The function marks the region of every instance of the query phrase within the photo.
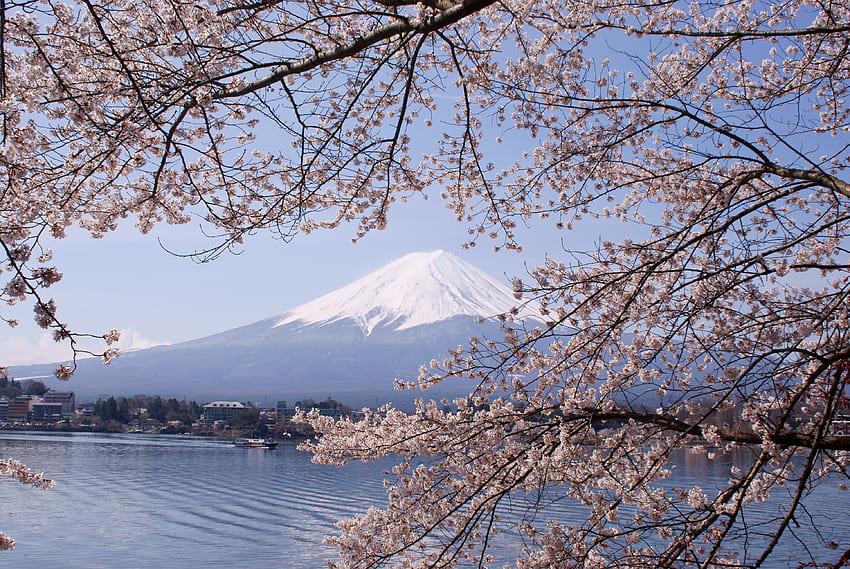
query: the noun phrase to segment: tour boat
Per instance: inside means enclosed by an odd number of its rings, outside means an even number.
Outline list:
[[[237,438],[234,442],[235,447],[250,448],[266,448],[271,449],[276,447],[278,443],[270,439],[260,438]]]

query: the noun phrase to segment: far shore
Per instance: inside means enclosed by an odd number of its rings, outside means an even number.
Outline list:
[[[72,433],[138,434],[157,435],[180,435],[204,437],[225,440],[231,440],[242,437],[249,437],[260,436],[253,431],[242,429],[232,429],[182,428],[168,427],[148,429],[140,429],[127,426],[120,430],[97,425],[41,424],[0,424],[0,430],[9,431]],[[306,426],[298,425],[283,429],[271,427],[263,437],[279,440],[287,439],[300,440],[308,438],[313,435]]]

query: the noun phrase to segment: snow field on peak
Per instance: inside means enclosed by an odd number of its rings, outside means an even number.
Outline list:
[[[353,319],[367,336],[378,326],[391,326],[396,331],[449,319],[456,316],[465,316],[489,318],[509,310],[519,304],[509,288],[474,266],[447,252],[436,251],[425,253],[411,253],[350,284],[282,314],[274,327],[293,322],[308,324],[326,324],[344,319]],[[528,309],[523,315],[532,316]]]

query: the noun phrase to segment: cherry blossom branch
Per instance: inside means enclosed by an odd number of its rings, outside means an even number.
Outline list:
[[[719,441],[758,445],[770,442],[780,447],[798,447],[816,450],[835,450],[846,451],[850,450],[850,436],[840,436],[822,435],[792,432],[782,432],[765,437],[754,433],[744,433],[720,427],[711,430],[716,433]],[[596,422],[615,420],[634,420],[641,423],[656,425],[664,429],[687,435],[705,438],[706,432],[701,425],[688,423],[667,415],[652,413],[643,413],[629,410],[617,409],[604,412],[588,409],[587,416],[591,421]]]
[[[784,167],[774,164],[765,166],[765,171],[772,173],[785,178],[808,181],[836,192],[846,197],[850,197],[850,183],[828,174],[822,171],[797,169]]]
[[[14,479],[23,484],[34,486],[35,488],[48,489],[54,485],[53,481],[44,477],[43,473],[34,473],[21,463],[12,459],[0,459],[0,476]],[[15,541],[2,532],[0,532],[0,551],[5,550],[10,550],[14,548]]]
[[[493,4],[495,0],[465,0],[430,17],[420,19],[397,16],[397,21],[380,26],[372,31],[357,38],[350,42],[331,49],[326,49],[300,61],[280,65],[274,72],[263,78],[251,82],[239,88],[216,93],[212,97],[217,100],[238,97],[261,90],[289,76],[303,73],[325,64],[353,56],[387,39],[413,32],[425,34],[435,31],[450,25]]]
[[[675,28],[662,29],[644,28],[637,30],[633,27],[625,26],[616,23],[599,21],[592,24],[596,27],[615,29],[650,36],[701,38],[726,38],[736,41],[751,39],[762,39],[796,37],[840,35],[850,32],[850,25],[820,26],[771,30],[760,30],[756,29],[746,30],[712,31]]]

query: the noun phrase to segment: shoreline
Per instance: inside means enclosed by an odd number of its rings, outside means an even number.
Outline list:
[[[252,437],[253,435],[250,431],[230,429],[173,429],[168,427],[160,429],[138,429],[128,428],[117,430],[92,425],[88,426],[13,424],[0,425],[0,431],[26,432],[65,433],[133,434],[158,435],[181,435],[226,440],[231,440],[242,437]],[[297,429],[270,429],[265,437],[277,440],[304,440],[313,435]]]

